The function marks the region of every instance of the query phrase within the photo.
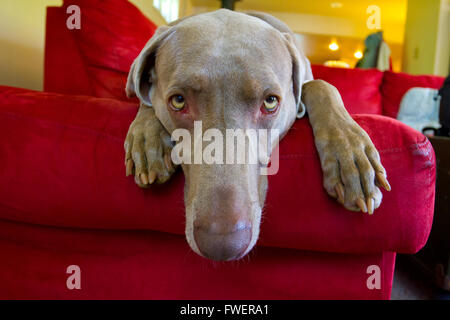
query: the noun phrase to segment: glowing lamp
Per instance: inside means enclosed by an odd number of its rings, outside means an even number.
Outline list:
[[[354,55],[355,58],[360,59],[363,57],[363,53],[359,50],[355,52]]]
[[[339,44],[338,46],[337,42],[334,41],[329,44],[329,49],[332,51],[337,51],[339,48]]]

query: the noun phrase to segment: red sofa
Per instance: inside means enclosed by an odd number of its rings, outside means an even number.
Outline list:
[[[243,260],[231,263],[217,263],[201,258],[190,250],[184,237],[183,175],[181,170],[165,185],[144,190],[137,187],[132,178],[126,178],[123,162],[123,142],[129,125],[137,111],[138,103],[124,96],[124,85],[129,66],[157,27],[125,0],[86,1],[66,1],[63,8],[48,8],[45,61],[45,93],[0,86],[0,298],[108,299],[112,298],[187,299],[390,299],[396,253],[416,253],[426,243],[431,227],[434,206],[435,170],[434,152],[426,137],[394,119],[402,96],[412,86],[440,87],[444,79],[430,76],[418,77],[374,70],[350,70],[313,66],[315,77],[328,81],[337,86],[348,109],[360,125],[368,132],[379,151],[393,189],[390,193],[383,193],[383,203],[373,216],[346,211],[326,194],[322,186],[322,175],[308,119],[300,119],[280,144],[280,171],[269,179],[269,191],[258,246]],[[68,30],[65,26],[67,16],[65,6],[76,3],[82,10],[82,30]],[[66,268],[77,264],[81,271],[81,289],[68,290]],[[371,289],[366,285],[373,265],[379,266],[381,280],[380,289]]]

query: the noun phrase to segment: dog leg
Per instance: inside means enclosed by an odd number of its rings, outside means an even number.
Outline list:
[[[136,184],[141,187],[145,188],[154,183],[163,183],[167,181],[175,171],[174,166],[171,160],[171,152],[173,145],[169,134],[162,125],[156,116],[153,108],[141,105],[135,120],[131,124],[124,144],[125,152],[125,157],[126,175],[134,174]]]
[[[335,198],[349,210],[367,212],[371,214],[380,204],[383,197],[378,185],[390,192],[390,186],[386,178],[386,171],[381,163],[379,154],[368,135],[351,117],[346,110],[338,90],[333,86],[321,80],[315,80],[302,85],[302,100],[305,104],[314,134],[316,147],[318,151],[324,176],[323,184],[328,194]]]

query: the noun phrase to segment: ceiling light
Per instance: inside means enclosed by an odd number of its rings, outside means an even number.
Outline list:
[[[354,57],[358,59],[361,59],[363,57],[363,53],[359,50],[358,50],[354,53]]]
[[[336,41],[334,41],[329,44],[329,49],[332,51],[337,51],[339,48],[339,46]]]

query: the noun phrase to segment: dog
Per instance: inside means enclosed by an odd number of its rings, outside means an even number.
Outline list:
[[[389,192],[390,186],[378,153],[366,132],[350,117],[336,88],[321,80],[314,80],[309,62],[287,25],[270,15],[256,12],[242,13],[221,9],[216,11],[188,17],[158,28],[131,66],[125,91],[129,97],[138,96],[140,107],[135,119],[131,124],[124,144],[126,175],[133,175],[138,186],[143,187],[166,182],[176,170],[171,155],[174,146],[171,135],[178,127],[193,132],[194,121],[202,121],[203,130],[214,128],[222,132],[229,128],[278,129],[278,140],[284,136],[297,118],[307,113],[311,125],[323,172],[323,185],[327,193],[349,210],[372,214],[382,201],[381,186]],[[259,235],[261,217],[268,186],[268,178],[257,171],[264,164],[193,164],[181,163],[185,178],[184,198],[186,214],[186,239],[192,250],[205,258],[221,261],[235,260],[244,257],[255,245]],[[273,151],[274,143],[269,146]]]

